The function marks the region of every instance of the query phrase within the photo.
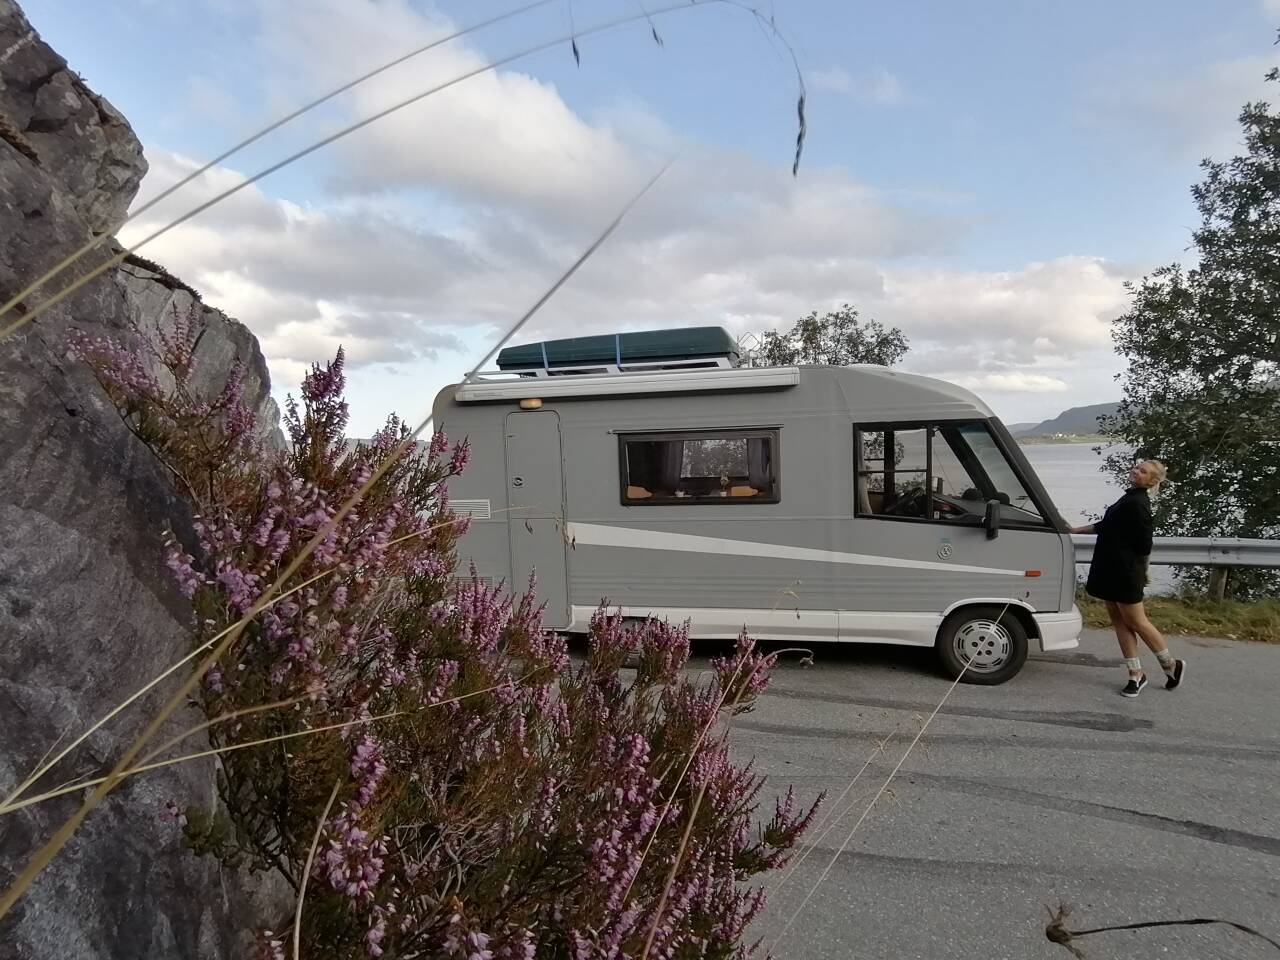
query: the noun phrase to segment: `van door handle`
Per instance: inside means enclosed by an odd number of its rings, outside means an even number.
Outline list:
[[[523,479],[517,476],[512,479],[512,485],[515,487],[522,487],[523,483]]]

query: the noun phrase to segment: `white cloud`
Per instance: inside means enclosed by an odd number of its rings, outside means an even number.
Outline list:
[[[431,296],[450,285],[480,255],[455,237],[422,232],[372,211],[312,209],[268,197],[251,185],[195,219],[178,226],[143,248],[142,253],[159,261],[202,292],[208,302],[245,321],[257,333],[272,364],[312,362],[332,355],[339,341],[345,344],[353,364],[398,361],[435,356],[458,345],[452,328],[468,319],[460,314],[454,324],[423,316],[423,305]],[[131,223],[120,234],[126,244],[136,243],[182,212],[245,180],[239,173],[217,167]],[[156,150],[147,150],[151,168],[136,207],[198,166],[193,160]]]
[[[720,323],[738,335],[786,326],[805,313],[852,302],[867,316],[904,327],[913,344],[907,367],[954,380],[985,392],[1026,395],[1063,390],[1079,357],[1108,351],[1108,322],[1126,303],[1120,277],[1097,258],[1069,257],[1000,272],[897,266],[898,258],[918,254],[963,225],[901,212],[832,170],[798,182],[722,156],[678,173],[646,209],[648,220],[625,226],[546,307],[523,336],[530,339],[612,330]],[[352,368],[433,361],[437,387],[462,372],[494,331],[522,313],[589,240],[589,231],[569,241],[524,216],[452,208],[448,232],[423,225],[431,218],[391,217],[380,207],[345,204],[306,207],[270,198],[252,185],[212,212],[210,222],[192,221],[170,232],[144,250],[203,291],[208,301],[250,324],[260,338],[278,383],[294,384],[306,367],[345,345]],[[152,150],[148,195],[192,168],[194,162]],[[221,168],[194,186],[181,208],[243,178]],[[151,231],[177,206],[167,202],[131,225],[123,238],[127,243]],[[717,180],[730,191],[730,199],[699,203],[689,199],[714,194]]]
[[[845,95],[862,102],[883,106],[893,106],[907,103],[910,99],[905,87],[897,76],[882,66],[861,72],[856,76],[839,66],[829,68],[812,71],[808,77],[809,82],[815,89],[829,91]]]
[[[1264,78],[1275,62],[1270,54],[1215,61],[1195,70],[1187,70],[1184,64],[1147,60],[1103,67],[1088,86],[1080,110],[1080,120],[1091,130],[1123,135],[1126,149],[1146,149],[1187,161],[1210,157],[1221,160],[1237,155],[1243,142],[1237,118],[1245,102],[1275,99],[1276,88]]]
[[[1280,0],[1261,0],[1260,6],[1264,15],[1270,17],[1280,19]]]
[[[1021,362],[1052,349],[1076,350],[1110,345],[1110,323],[1128,304],[1123,281],[1106,261],[1095,257],[1066,256],[1050,261],[1032,263],[1014,271],[973,271],[886,268],[884,303],[877,307],[886,319],[916,332],[924,339],[962,342],[972,337],[986,343],[1005,344]]]
[[[1122,278],[1108,262],[1092,257],[1067,256],[1009,271],[919,270],[886,269],[884,300],[863,302],[868,314],[903,327],[912,339],[912,349],[903,363],[907,369],[952,381],[980,393],[1006,421],[1045,419],[1067,406],[1116,399],[1120,393],[1112,378],[1122,365],[1112,348],[1111,321],[1129,305]]]
[[[981,376],[957,375],[953,381],[959,385],[975,391],[987,391],[1025,393],[1048,393],[1065,392],[1069,388],[1066,382],[1058,378],[1039,374],[1019,373],[987,374]]]
[[[245,121],[234,98],[225,87],[206,77],[194,76],[186,79],[184,100],[187,111],[196,116],[206,119],[211,123],[224,128],[231,129]]]
[[[809,75],[809,84],[816,89],[825,90],[841,93],[849,93],[853,90],[854,82],[852,77],[844,68],[837,66],[813,71]]]
[[[345,192],[368,193],[413,186],[443,189],[486,203],[515,203],[573,221],[635,188],[657,168],[658,160],[636,153],[610,126],[588,124],[567,107],[554,86],[514,69],[482,72],[376,122],[335,146],[341,162],[333,183]],[[370,63],[385,62],[453,32],[454,25],[413,8],[404,0],[382,0],[374,17],[346,0],[315,0],[302,18],[286,5],[263,4],[263,56],[282,75],[305,78],[307,90],[330,88],[366,71]],[[451,41],[360,86],[345,98],[351,117],[366,117],[483,67],[489,60],[465,44]]]
[[[493,336],[539,297],[651,171],[677,138],[639,107],[613,115],[613,125],[589,122],[571,111],[553,87],[523,74],[505,71],[473,78],[417,108],[389,117],[341,143],[318,174],[336,189],[305,204],[270,197],[255,184],[144,249],[258,333],[278,384],[288,388],[313,363],[346,346],[354,380],[381,404],[409,389],[415,410],[438,386],[459,376]],[[808,167],[799,179],[734,152],[683,142],[678,161],[611,239],[522,333],[522,339],[666,326],[722,324],[737,335],[790,325],[799,315],[851,302],[867,316],[904,327],[913,344],[908,365],[1008,398],[1062,394],[1073,363],[1109,353],[1108,320],[1124,307],[1120,276],[1097,257],[1066,257],[999,272],[919,266],[957,251],[969,226],[952,204],[915,196],[909,205],[860,183],[844,169]],[[274,78],[295,77],[310,95],[446,29],[400,0],[383,0],[372,18],[337,0],[322,0],[301,20],[265,4],[262,50]],[[316,129],[327,129],[482,62],[472,50],[456,45],[373,86],[328,114]],[[128,227],[126,243],[244,177],[236,170],[219,168]],[[196,167],[192,160],[153,148],[142,201]],[[890,103],[902,88],[887,72],[847,79],[851,90]],[[367,430],[387,411],[364,409],[354,396],[355,430]]]
[[[521,314],[610,218],[623,197],[592,213],[593,224],[569,233],[565,224],[534,217],[526,211],[455,205],[446,210],[449,230],[431,226],[432,208],[388,214],[384,205],[351,201],[307,206],[270,198],[254,185],[160,238],[143,250],[203,291],[211,302],[250,323],[263,339],[269,358],[299,362],[320,360],[344,337],[353,364],[412,358],[448,349],[458,332],[495,326]],[[550,336],[589,329],[723,322],[742,332],[785,324],[814,307],[883,296],[884,280],[877,262],[944,250],[964,228],[961,222],[909,212],[885,202],[838,171],[816,171],[800,181],[732,155],[701,154],[672,170],[608,244],[547,307],[533,329]],[[245,179],[239,173],[219,167],[130,225],[121,238],[132,243],[180,212]],[[197,166],[190,159],[151,149],[151,169],[139,204]]]
[[[882,105],[894,105],[904,103],[909,99],[907,92],[899,79],[887,69],[879,68],[873,72],[870,83],[865,95],[870,102]]]

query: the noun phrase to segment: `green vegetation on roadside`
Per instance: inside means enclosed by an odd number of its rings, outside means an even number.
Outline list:
[[[1269,599],[1249,602],[1228,599],[1219,601],[1201,597],[1148,597],[1144,604],[1148,615],[1160,630],[1166,634],[1225,638],[1273,643],[1280,643],[1280,600]],[[1110,624],[1105,604],[1080,592],[1076,599],[1087,627],[1108,629]]]

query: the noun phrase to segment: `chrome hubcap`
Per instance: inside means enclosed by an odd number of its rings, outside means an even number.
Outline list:
[[[970,671],[978,673],[989,673],[1000,669],[1010,658],[1012,651],[1012,642],[1008,631],[998,623],[982,619],[968,622],[956,631],[953,642],[954,649],[960,660],[968,665]]]

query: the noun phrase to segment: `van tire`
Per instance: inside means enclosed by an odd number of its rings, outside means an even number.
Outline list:
[[[955,611],[946,618],[939,630],[935,648],[942,668],[953,679],[960,677],[962,682],[980,685],[997,685],[1006,682],[1021,670],[1028,656],[1028,636],[1019,618],[1006,607],[982,605],[966,607]],[[966,651],[969,655],[963,657],[961,651]]]

